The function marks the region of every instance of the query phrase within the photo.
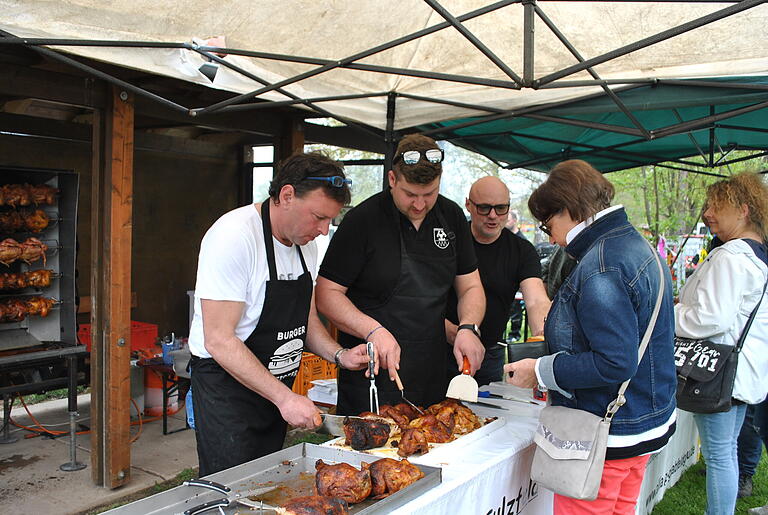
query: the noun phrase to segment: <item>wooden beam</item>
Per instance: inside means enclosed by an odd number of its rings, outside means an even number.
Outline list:
[[[104,143],[98,160],[99,170],[94,169],[94,192],[100,199],[93,198],[92,227],[100,232],[93,232],[94,266],[91,282],[93,301],[91,308],[92,338],[92,354],[96,353],[97,373],[101,372],[99,388],[94,392],[97,396],[98,426],[91,431],[97,433],[99,456],[92,459],[100,468],[92,473],[97,483],[110,488],[122,486],[130,480],[130,335],[132,215],[134,141],[134,100],[132,95],[115,87],[110,87],[111,101],[101,125],[104,129],[103,136],[93,140]]]
[[[281,162],[297,152],[303,151],[304,143],[304,134],[302,121],[297,119],[285,118],[280,133],[276,135],[274,152],[276,164]]]

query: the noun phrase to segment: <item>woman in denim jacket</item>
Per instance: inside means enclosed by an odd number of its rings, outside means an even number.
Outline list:
[[[578,500],[555,494],[554,514],[606,513],[633,514],[649,455],[661,449],[675,431],[675,402],[676,376],[673,353],[674,324],[671,279],[666,271],[663,300],[652,336],[641,362],[637,361],[639,344],[651,318],[660,284],[659,270],[655,252],[629,222],[622,206],[609,207],[615,192],[612,184],[590,165],[582,160],[569,160],[555,166],[548,178],[529,198],[529,210],[542,223],[540,229],[550,236],[550,242],[563,246],[578,263],[556,294],[545,324],[545,338],[552,354],[535,360],[527,359],[506,365],[504,370],[513,374],[509,381],[516,386],[549,389],[552,404],[581,409],[602,417],[624,381],[631,379],[624,404],[614,417],[610,429],[605,466],[597,499],[592,501]]]
[[[750,314],[761,297],[768,273],[765,239],[768,228],[768,189],[757,175],[746,172],[712,184],[708,188],[706,206],[702,217],[707,226],[725,243],[710,252],[680,291],[680,302],[674,307],[677,336],[709,340],[715,343],[734,345],[738,340]],[[759,404],[768,394],[768,299],[763,299],[743,345],[739,358],[732,395],[732,407],[726,412],[693,415],[699,431],[703,453],[707,466],[707,515],[732,514],[736,504],[738,479],[737,441],[748,404]]]

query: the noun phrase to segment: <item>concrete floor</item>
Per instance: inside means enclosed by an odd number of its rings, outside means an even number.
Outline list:
[[[159,483],[173,478],[185,469],[197,467],[194,430],[187,430],[167,435],[162,435],[162,419],[142,425],[142,434],[131,447],[131,480],[129,484],[114,490],[94,485],[91,478],[90,438],[87,434],[77,436],[76,460],[87,465],[85,469],[73,472],[63,472],[59,466],[70,461],[70,440],[68,435],[53,439],[44,437],[24,438],[31,432],[11,426],[11,436],[19,437],[17,442],[0,445],[0,511],[40,515],[79,514],[99,506],[114,502]],[[31,405],[30,410],[39,423],[54,430],[69,431],[69,418],[66,399]],[[78,422],[86,426],[90,423],[90,395],[80,395],[78,402],[79,413]],[[33,423],[22,407],[12,409],[12,419],[18,423],[29,426]],[[169,430],[184,427],[184,409],[169,418]],[[136,434],[137,426],[132,426],[132,434]]]

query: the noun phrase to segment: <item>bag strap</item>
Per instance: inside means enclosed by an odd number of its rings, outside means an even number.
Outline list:
[[[739,353],[743,345],[749,330],[760,306],[766,291],[766,287],[768,287],[768,279],[763,288],[761,296],[757,303],[755,307],[752,311],[738,340],[734,352]]]
[[[659,256],[655,249],[647,242],[658,266],[660,276],[659,287],[655,306],[648,325],[641,341],[638,352],[638,364],[640,363],[651,338],[658,316],[663,299],[666,281],[663,267]],[[604,420],[610,421],[620,407],[626,403],[625,393],[631,380],[631,378],[622,383],[619,389],[617,398],[609,404]]]

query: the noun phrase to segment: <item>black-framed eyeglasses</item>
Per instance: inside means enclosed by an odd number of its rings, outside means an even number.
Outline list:
[[[551,236],[551,229],[548,225],[550,221],[556,213],[553,213],[543,222],[539,225],[539,229],[543,232],[548,236]]]
[[[401,159],[408,165],[414,165],[418,163],[422,156],[422,152],[417,150],[412,150],[403,152],[395,157],[395,162]],[[429,149],[423,152],[425,159],[433,164],[440,163],[444,160],[444,150],[439,148],[435,149]]]
[[[317,180],[322,181],[329,182],[333,187],[340,188],[345,184],[351,186],[353,180],[339,176],[332,176],[326,177],[312,176],[310,177],[305,177],[305,179],[310,180]]]
[[[479,204],[475,202],[471,199],[468,199],[470,203],[474,205],[479,215],[488,216],[492,208],[495,211],[497,215],[501,216],[505,215],[509,212],[510,208],[510,203],[493,205],[489,204]]]

